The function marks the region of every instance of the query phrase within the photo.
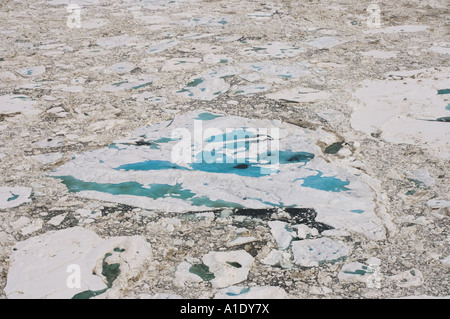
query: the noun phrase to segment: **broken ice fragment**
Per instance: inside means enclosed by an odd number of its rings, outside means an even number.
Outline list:
[[[450,200],[440,200],[432,199],[427,202],[427,206],[434,209],[441,208],[450,207]]]
[[[0,187],[0,209],[10,208],[19,206],[25,203],[30,202],[31,188],[23,187]]]
[[[225,17],[218,17],[220,18],[212,17],[213,18],[207,17],[198,17],[200,18],[196,18],[190,19],[177,21],[175,24],[192,27],[199,26],[205,26],[216,27],[225,25],[228,23],[227,19],[229,18]]]
[[[162,69],[164,71],[174,71],[187,70],[192,69],[198,66],[202,59],[198,58],[173,58],[166,61],[165,61],[164,65]]]
[[[237,95],[241,95],[250,96],[259,93],[265,92],[271,89],[271,86],[263,83],[260,83],[256,84],[252,84],[248,85],[238,86],[234,88],[234,93]]]
[[[240,54],[252,57],[259,57],[257,56],[266,57],[270,57],[281,58],[292,57],[296,56],[301,53],[305,52],[305,49],[293,45],[288,43],[278,42],[274,42],[263,45],[257,47],[253,47],[242,50]]]
[[[64,137],[60,136],[55,136],[57,137],[52,137],[46,138],[34,143],[34,146],[40,148],[50,148],[59,147],[63,145],[64,143]]]
[[[413,171],[409,178],[412,181],[416,182],[416,184],[420,184],[417,186],[419,186],[423,185],[427,187],[431,187],[435,183],[435,179],[429,175],[429,172],[425,169],[418,169]]]
[[[287,249],[289,246],[293,238],[296,234],[289,228],[289,224],[285,222],[277,221],[270,221],[268,224],[271,230],[271,232],[275,239],[280,249]]]
[[[300,239],[308,239],[311,237],[315,237],[319,235],[319,231],[315,228],[311,228],[304,224],[301,224],[294,227],[297,228],[297,237]]]
[[[106,253],[102,261],[102,274],[106,279],[107,287],[103,289],[95,291],[89,290],[74,295],[71,299],[89,299],[105,293],[108,289],[112,287],[113,283],[120,274],[120,264],[118,263],[110,264],[106,262],[106,259],[113,255],[110,253]],[[116,251],[116,249],[113,250]]]
[[[344,282],[360,282],[367,283],[370,276],[375,272],[374,268],[358,262],[351,262],[353,263],[345,264],[342,268],[338,275],[339,281]]]
[[[241,229],[236,230],[235,236],[233,237],[231,241],[229,241],[226,245],[227,247],[231,247],[240,245],[252,242],[256,240],[256,238],[248,235],[248,230],[244,228],[239,228]]]
[[[53,164],[57,162],[62,158],[62,154],[60,153],[46,153],[48,154],[44,154],[34,155],[33,158],[42,164]]]
[[[277,64],[273,62],[269,61],[263,61],[261,62],[245,63],[240,65],[240,69],[241,67],[244,72],[253,72],[267,77],[274,76],[286,79],[295,79],[309,75],[311,73],[307,70],[308,64],[306,63],[297,63],[289,65],[281,64]]]
[[[135,44],[139,39],[138,37],[131,37],[126,34],[123,35],[108,37],[98,39],[96,43],[100,46],[107,49],[110,49],[125,45],[127,46]]]
[[[275,266],[279,266],[285,269],[289,269],[293,267],[291,260],[291,255],[289,252],[281,250],[272,250],[265,258],[261,260],[261,263],[268,265]]]
[[[212,100],[216,98],[221,94],[225,93],[229,90],[230,86],[224,79],[220,78],[212,77],[207,78],[197,78],[190,82],[182,89],[176,92],[179,94],[186,97],[201,100]]]
[[[108,74],[113,73],[126,73],[132,71],[135,67],[136,66],[132,63],[126,62],[121,62],[113,65],[108,69],[104,72]]]
[[[246,280],[249,270],[253,263],[254,259],[252,256],[243,250],[238,251],[222,252],[211,252],[202,257],[203,262],[209,269],[209,271],[213,273],[215,278],[211,280],[213,287],[218,288],[226,287]]]
[[[424,280],[422,272],[418,269],[414,268],[389,277],[389,280],[394,282],[398,287],[403,288],[415,287],[420,286],[423,284]]]
[[[46,68],[43,66],[37,66],[33,67],[30,67],[24,68],[17,70],[17,73],[21,74],[22,76],[26,76],[28,77],[42,75],[44,72],[45,74]]]
[[[330,49],[342,43],[337,37],[325,36],[327,37],[321,37],[305,43],[307,45],[312,46],[318,49]]]
[[[381,51],[376,50],[372,50],[370,51],[362,52],[360,53],[364,56],[369,56],[374,58],[383,59],[387,59],[394,58],[397,56],[397,52]]]
[[[192,265],[184,260],[183,262],[178,265],[175,274],[175,282],[179,285],[183,286],[186,281],[195,282],[200,282],[203,280],[208,281],[214,278],[213,274],[209,272],[209,269],[205,269],[208,267],[201,264],[196,264]]]
[[[0,97],[0,114],[11,114],[31,111],[35,103],[33,99],[23,95],[4,95]]]
[[[319,238],[317,239],[309,239],[298,241],[294,241],[292,244],[292,251],[294,255],[294,263],[304,267],[316,267],[328,262],[336,262],[345,259],[349,252],[347,247],[339,243],[328,238]]]
[[[55,226],[59,226],[64,220],[67,215],[67,213],[63,213],[65,214],[61,214],[54,217],[48,221],[48,224]]]
[[[300,87],[292,89],[283,90],[273,93],[265,95],[267,98],[277,100],[284,100],[289,102],[302,103],[313,103],[328,99],[331,95],[329,93],[309,88]]]
[[[146,52],[151,54],[155,54],[169,49],[179,44],[179,42],[175,40],[166,40],[151,45],[147,48]]]
[[[130,81],[126,80],[107,85],[103,86],[100,90],[106,92],[115,92],[125,90],[138,90],[138,89],[152,85],[155,80],[155,77],[151,76],[145,76],[137,80],[132,80]]]
[[[399,26],[393,26],[385,28],[379,29],[368,30],[362,31],[366,34],[373,34],[384,33],[388,34],[391,33],[412,32],[419,32],[424,31],[429,28],[428,26],[416,25],[401,25]]]

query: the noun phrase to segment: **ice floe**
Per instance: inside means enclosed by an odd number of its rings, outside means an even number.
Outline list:
[[[289,228],[289,224],[285,222],[279,221],[269,221],[268,224],[271,230],[271,232],[275,239],[280,249],[287,249],[290,245],[291,242],[293,238],[296,234],[293,230]]]
[[[248,274],[253,264],[254,259],[250,254],[243,250],[237,250],[239,251],[219,252],[210,252],[204,256],[202,258],[203,263],[208,267],[210,272],[214,274],[214,278],[210,281],[214,288],[224,288],[243,281],[247,279]]]
[[[379,59],[388,59],[397,57],[397,52],[383,51],[376,50],[372,50],[370,51],[362,52],[360,53],[364,56],[367,56]]]
[[[84,299],[96,297],[115,296],[115,291],[120,285],[115,285],[116,280],[122,284],[126,283],[127,279],[138,274],[145,263],[149,261],[152,255],[150,246],[144,238],[136,236],[130,237],[112,237],[104,240],[92,231],[78,227],[74,227],[54,232],[48,232],[42,235],[30,238],[17,244],[11,256],[6,286],[4,290],[8,298],[15,299],[38,299],[42,298],[59,299]]]
[[[446,200],[432,199],[427,202],[427,206],[434,209],[441,208],[450,207],[450,200]]]
[[[349,249],[342,244],[325,237],[323,238],[313,239],[309,239],[298,241],[294,241],[292,244],[292,250],[294,257],[294,263],[304,267],[316,267],[328,262],[336,262],[345,259],[349,253]]]
[[[163,51],[167,50],[178,45],[179,43],[178,41],[174,40],[165,40],[149,45],[148,48],[146,50],[147,53],[152,54],[156,54]]]
[[[174,23],[180,25],[190,27],[202,26],[217,27],[221,27],[227,24],[229,19],[231,18],[227,17],[207,17],[209,18],[203,17],[198,17],[200,18],[195,18],[183,20],[178,21]]]
[[[375,213],[377,197],[369,177],[349,167],[335,163],[326,163],[322,158],[322,150],[317,144],[319,140],[333,140],[333,136],[320,130],[313,131],[277,121],[255,120],[197,111],[178,116],[173,120],[138,129],[130,138],[112,144],[106,148],[80,154],[76,158],[53,171],[51,175],[62,180],[69,190],[79,196],[121,203],[149,209],[156,209],[176,212],[199,211],[215,208],[250,208],[295,207],[314,208],[318,215],[316,220],[338,229],[360,232],[373,239],[385,238],[383,223]],[[237,139],[235,144],[226,141],[230,138]],[[272,144],[274,154],[267,151]]]
[[[97,45],[98,45],[106,49],[112,49],[121,46],[129,46],[135,44],[139,39],[137,36],[131,37],[126,34],[123,35],[101,38],[97,40]]]
[[[255,83],[257,84],[252,84],[240,86],[233,87],[231,88],[235,95],[242,95],[249,96],[260,93],[265,92],[271,89],[271,86],[264,83]]]
[[[173,58],[168,60],[167,60],[164,64],[162,71],[174,71],[187,70],[192,69],[198,67],[200,61],[202,60],[199,58]]]
[[[226,246],[229,247],[237,246],[252,242],[256,240],[258,240],[254,237],[249,235],[249,234],[248,230],[244,228],[241,228],[236,230],[232,239],[228,242],[227,242]]]
[[[248,274],[254,262],[254,258],[244,250],[235,250],[237,251],[219,252],[212,251],[202,257],[201,262],[192,262],[190,263],[185,261],[179,264],[176,270],[175,277],[175,285],[183,286],[186,281],[196,282],[205,281],[209,281],[216,288],[224,288],[243,281],[247,279]]]
[[[450,42],[443,42],[433,46],[429,49],[432,51],[436,53],[443,54],[450,54]]]
[[[399,274],[388,277],[388,279],[394,283],[399,287],[401,288],[405,288],[421,286],[424,282],[424,278],[422,272],[418,269],[414,268],[400,273]]]
[[[292,256],[290,252],[282,250],[272,250],[265,258],[261,259],[261,263],[272,266],[279,266],[283,268],[288,269],[292,268],[293,266],[291,259]]]
[[[429,28],[428,26],[420,25],[402,25],[398,26],[393,26],[385,28],[374,29],[362,31],[366,34],[376,34],[383,33],[385,34],[409,32],[419,32],[427,30]]]
[[[339,281],[344,282],[360,282],[368,284],[373,284],[374,279],[382,280],[380,278],[375,278],[379,272],[378,266],[371,265],[367,265],[359,262],[350,262],[352,263],[345,264],[342,268],[338,275]]]
[[[306,45],[314,47],[318,49],[330,49],[342,43],[342,42],[339,38],[330,36],[326,36],[324,37],[320,37],[305,43]]]
[[[147,75],[141,77],[137,79],[133,79],[125,80],[103,86],[100,90],[106,92],[116,92],[126,90],[136,90],[150,85],[155,81],[156,77],[151,75]]]
[[[6,95],[0,96],[0,114],[28,113],[36,114],[40,111],[33,110],[33,106],[35,105],[35,101],[31,98],[27,96],[23,95],[19,95],[15,94],[16,95]]]
[[[280,42],[273,42],[267,44],[255,46],[241,50],[240,54],[250,57],[281,58],[293,57],[298,55],[306,51],[304,48],[296,46],[292,44]]]
[[[392,72],[387,74],[388,80],[365,80],[355,94],[356,101],[352,105],[354,109],[351,120],[352,128],[374,135],[379,136],[389,142],[396,143],[404,143],[418,145],[425,148],[443,158],[450,158],[450,118],[446,107],[449,103],[450,84],[449,69],[445,67],[439,71],[433,70],[419,70]]]
[[[307,63],[296,63],[291,65],[277,64],[270,61],[260,61],[262,62],[244,63],[234,66],[229,65],[210,69],[191,78],[189,82],[180,90],[175,93],[190,98],[202,100],[211,100],[216,98],[230,89],[230,85],[227,81],[227,78],[231,78],[237,76],[249,82],[264,81],[264,82],[255,83],[244,85],[236,85],[231,88],[235,95],[251,95],[265,92],[272,89],[271,83],[281,84],[286,80],[295,80],[310,74]],[[307,91],[310,100],[321,98],[325,98],[326,93],[317,92],[313,90],[313,92]],[[289,91],[289,95],[294,95],[293,99],[298,98],[298,91]],[[274,98],[280,96],[275,93]]]
[[[36,66],[34,67],[30,67],[19,69],[16,72],[21,75],[24,76],[29,77],[38,76],[44,74],[46,70],[45,66]]]
[[[127,73],[131,71],[135,68],[135,65],[133,63],[125,62],[120,62],[113,65],[109,68],[107,69],[105,73],[109,74],[112,73]]]
[[[5,209],[19,206],[25,203],[31,202],[30,196],[32,189],[27,187],[0,187],[0,209]]]
[[[322,101],[327,99],[332,95],[329,93],[314,89],[302,87],[297,87],[295,88],[282,90],[274,93],[267,94],[266,97],[270,99],[278,100],[282,100],[291,102],[302,103],[314,103]]]

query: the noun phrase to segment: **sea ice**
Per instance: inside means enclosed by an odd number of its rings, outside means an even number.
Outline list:
[[[314,208],[318,214],[316,221],[324,223],[338,229],[359,232],[373,239],[384,239],[385,233],[382,221],[375,214],[377,195],[367,184],[372,179],[358,171],[337,162],[326,163],[322,158],[322,149],[316,144],[320,140],[335,140],[334,136],[321,130],[313,131],[277,121],[255,120],[197,111],[178,116],[172,121],[163,122],[136,130],[132,137],[116,142],[105,148],[83,153],[50,174],[62,180],[69,190],[79,196],[122,203],[149,209],[165,210],[175,212],[202,211],[213,208],[250,208],[293,207]],[[266,152],[271,144],[273,148],[274,154]],[[226,142],[228,138],[236,139],[236,143]]]
[[[141,270],[142,265],[151,258],[151,251],[150,246],[144,238],[136,236],[130,237],[112,237],[108,239],[102,239],[92,231],[78,227],[74,227],[54,232],[48,232],[42,235],[30,238],[17,244],[10,258],[10,267],[8,273],[6,286],[4,290],[9,299],[39,299],[43,298],[58,299],[103,297],[103,294],[114,296],[114,280],[126,282],[127,278],[137,275]]]
[[[339,243],[328,238],[319,238],[317,239],[309,239],[298,241],[294,241],[292,244],[292,251],[294,255],[294,263],[304,267],[315,267],[319,266],[323,263],[339,261],[346,258],[349,253],[349,251],[347,247]]]
[[[32,189],[27,187],[0,187],[0,209],[4,209],[16,207],[31,201],[30,197]]]

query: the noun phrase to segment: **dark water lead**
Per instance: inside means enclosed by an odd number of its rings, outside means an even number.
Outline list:
[[[295,225],[304,224],[311,228],[316,228],[320,234],[324,231],[334,229],[333,227],[326,224],[320,222],[316,222],[317,213],[314,209],[310,208],[286,207],[280,207],[278,208],[256,209],[246,208],[238,209],[234,210],[233,215],[238,216],[248,216],[248,217],[261,219],[267,221],[273,220],[272,218],[272,214],[277,213],[280,208],[290,215],[291,220],[289,220],[290,224]]]

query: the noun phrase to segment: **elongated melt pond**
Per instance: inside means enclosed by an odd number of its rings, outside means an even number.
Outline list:
[[[61,179],[68,189],[71,192],[94,191],[106,193],[113,195],[127,195],[147,197],[153,199],[172,197],[188,201],[194,206],[204,206],[214,208],[224,207],[239,208],[243,208],[243,206],[237,203],[229,202],[222,200],[211,200],[206,196],[194,197],[196,194],[187,189],[183,189],[181,184],[170,185],[166,184],[150,184],[147,188],[140,184],[135,182],[126,182],[117,184],[105,183],[87,182],[74,178],[71,176],[53,176],[56,178]]]

